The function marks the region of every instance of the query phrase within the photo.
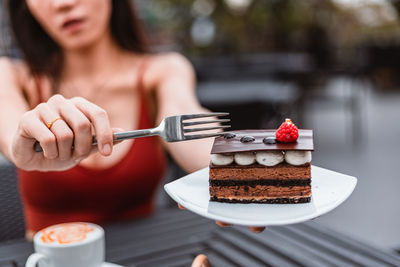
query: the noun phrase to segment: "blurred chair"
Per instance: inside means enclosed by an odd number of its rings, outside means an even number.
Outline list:
[[[16,169],[12,164],[0,158],[0,242],[13,239],[19,238],[23,238],[25,235],[24,219],[23,216],[22,207],[18,191]]]
[[[232,130],[245,129],[273,128],[280,124],[287,116],[300,125],[302,125],[302,117],[303,109],[301,105],[301,92],[295,83],[270,80],[242,80],[240,81],[212,81],[200,83],[198,87],[198,97],[203,106],[215,111],[229,112],[232,123]]]
[[[362,61],[363,57],[359,57],[353,62],[347,63],[351,66],[336,66],[331,55],[324,57],[327,48],[322,48],[315,53],[287,52],[268,53],[225,57],[203,58],[192,59],[199,80],[198,95],[200,102],[206,107],[212,110],[230,112],[232,130],[239,129],[264,128],[276,128],[287,116],[299,126],[303,128],[306,122],[305,117],[306,110],[310,108],[312,103],[318,102],[324,104],[324,108],[329,104],[336,109],[341,109],[347,113],[350,123],[344,125],[351,130],[354,145],[361,141],[363,116],[362,103],[365,88],[368,88],[365,77],[365,62]],[[327,90],[329,81],[345,81],[346,88],[340,87],[344,90],[334,92]],[[312,124],[308,127],[314,128]]]
[[[374,43],[365,44],[363,48],[364,50],[366,65],[366,72],[369,77],[371,77],[371,81],[373,82],[375,88],[379,90],[393,90],[398,91],[400,86],[400,63],[398,59],[400,55],[400,45],[396,38],[385,43],[376,44]]]
[[[303,125],[304,112],[303,103],[303,91],[298,78],[304,73],[310,72],[311,65],[309,56],[303,53],[264,53],[260,54],[211,57],[206,57],[191,59],[195,67],[199,82],[198,89],[198,96],[202,105],[212,110],[230,112],[232,129],[274,128],[282,122],[285,118],[289,117],[299,125]],[[283,74],[287,75],[282,78]]]
[[[173,208],[177,208],[177,203],[166,193],[164,189],[164,185],[182,177],[188,174],[188,173],[181,168],[175,161],[172,157],[171,155],[167,154],[168,166],[167,170],[165,174],[164,179],[162,183],[158,189],[156,196],[156,208],[159,209],[163,209],[173,207]]]

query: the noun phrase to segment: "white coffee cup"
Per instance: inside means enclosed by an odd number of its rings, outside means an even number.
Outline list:
[[[77,222],[78,223],[67,223],[50,226],[36,233],[33,240],[34,244],[35,253],[30,255],[26,263],[25,267],[36,267],[36,263],[40,267],[101,267],[104,261],[105,250],[104,231],[100,226],[94,224]]]

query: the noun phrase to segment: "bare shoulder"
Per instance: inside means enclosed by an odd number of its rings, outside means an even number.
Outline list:
[[[0,57],[0,82],[3,83],[11,83],[22,88],[24,84],[25,83],[29,80],[29,76],[30,76],[28,67],[27,66],[23,61],[6,57]]]
[[[0,57],[0,79],[3,79],[7,77],[10,75],[14,76],[16,71],[16,68],[14,60],[11,59],[6,57]]]
[[[178,53],[174,52],[169,52],[167,53],[160,53],[151,55],[147,57],[149,61],[147,70],[144,77],[146,83],[152,85],[149,87],[153,87],[167,78],[176,76],[176,75],[189,77],[194,78],[194,71],[192,65],[188,59],[182,55]]]
[[[6,96],[10,98],[14,97],[23,98],[29,106],[35,105],[33,104],[38,102],[38,97],[36,88],[36,84],[30,70],[26,63],[21,60],[13,59],[5,57],[0,57],[0,84],[3,86],[0,86],[0,93],[4,96]]]
[[[167,53],[162,53],[151,55],[149,58],[150,62],[150,66],[153,68],[160,69],[164,71],[166,70],[170,70],[172,68],[178,68],[179,70],[192,69],[192,66],[188,59],[182,55],[176,52],[169,52]]]

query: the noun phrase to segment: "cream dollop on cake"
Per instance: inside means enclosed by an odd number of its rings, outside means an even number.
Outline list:
[[[266,166],[274,166],[284,161],[284,156],[282,152],[280,151],[258,151],[256,154],[256,161],[260,164]]]
[[[253,152],[239,152],[241,153],[236,153],[234,154],[234,158],[235,162],[239,165],[250,165],[254,163],[255,163],[255,156]]]
[[[211,154],[211,160],[212,164],[220,166],[224,166],[232,164],[234,160],[234,156],[231,154]]]
[[[311,153],[311,151],[286,151],[285,154],[285,161],[289,164],[297,166],[303,165],[311,162],[312,158]]]

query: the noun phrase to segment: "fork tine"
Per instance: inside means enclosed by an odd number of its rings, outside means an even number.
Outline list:
[[[204,131],[218,129],[223,129],[231,127],[230,125],[220,125],[222,126],[208,127],[199,128],[183,129],[184,134],[185,133],[196,132],[200,131]]]
[[[186,135],[184,136],[184,140],[189,140],[200,139],[204,138],[215,137],[220,136],[224,134],[224,132],[220,132],[222,133],[206,134],[190,135]]]
[[[229,114],[230,113],[222,112],[213,112],[215,113],[211,113],[193,114],[181,115],[181,119],[183,120],[199,118],[209,117],[218,116],[228,116]]]
[[[202,121],[186,122],[183,122],[182,125],[184,126],[188,126],[204,124],[217,123],[231,122],[230,121],[230,119],[218,119],[214,120]]]

